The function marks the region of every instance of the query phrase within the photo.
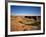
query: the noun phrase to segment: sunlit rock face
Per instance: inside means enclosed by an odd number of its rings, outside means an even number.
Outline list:
[[[40,26],[40,24],[37,26],[35,24],[37,24],[33,22],[35,22],[38,20],[36,18],[36,20],[32,18],[27,17],[29,18],[25,18],[25,16],[11,16],[11,31],[26,31],[33,30],[37,30],[41,28],[39,27],[38,26]],[[34,23],[34,24],[34,26],[31,24],[33,23]],[[30,25],[29,26],[29,24],[30,24]]]

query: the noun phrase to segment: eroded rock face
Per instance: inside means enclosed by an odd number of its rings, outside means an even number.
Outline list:
[[[22,21],[27,21],[25,20],[21,17],[19,16],[15,16],[17,17],[11,17],[11,31],[25,31],[32,30],[34,28],[32,26],[29,26],[19,22]],[[35,28],[36,30],[37,28],[38,27]]]
[[[18,22],[21,21],[26,21],[20,17],[12,17],[11,20],[11,31],[19,31],[30,30],[31,28],[31,26],[27,26],[21,23]]]

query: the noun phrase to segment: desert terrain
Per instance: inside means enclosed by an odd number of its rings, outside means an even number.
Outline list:
[[[40,30],[40,24],[41,26],[40,20],[32,19],[34,18],[30,19],[32,18],[28,19],[30,18],[25,18],[25,16],[11,16],[11,28],[10,26],[12,32],[13,31],[24,31],[35,30]],[[38,19],[39,19],[39,18],[38,17]]]

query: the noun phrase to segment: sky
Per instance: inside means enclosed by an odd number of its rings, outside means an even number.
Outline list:
[[[26,14],[34,16],[40,16],[41,14],[41,7],[31,6],[21,6],[11,5],[11,15],[15,16],[18,15],[26,15]]]

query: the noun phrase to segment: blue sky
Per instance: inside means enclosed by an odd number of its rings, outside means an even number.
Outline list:
[[[19,15],[24,14],[31,14],[35,16],[40,16],[41,14],[41,7],[31,6],[21,6],[11,5],[11,15],[15,16],[17,14],[21,14]]]

